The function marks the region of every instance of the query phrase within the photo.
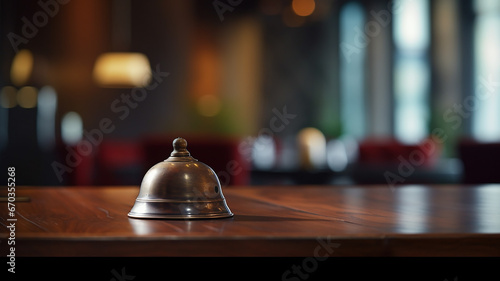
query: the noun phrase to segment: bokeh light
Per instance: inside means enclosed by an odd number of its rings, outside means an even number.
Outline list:
[[[13,84],[17,86],[21,86],[26,84],[30,78],[33,68],[33,54],[29,50],[23,49],[18,52],[15,56],[12,63],[11,70],[11,79]]]
[[[37,94],[38,92],[36,88],[29,86],[25,86],[20,89],[17,94],[17,102],[21,107],[26,108],[32,108],[36,106],[37,104]]]
[[[293,0],[292,3],[292,8],[295,14],[299,16],[305,17],[310,15],[314,12],[315,8],[315,1],[313,0]]]
[[[3,87],[1,92],[0,95],[0,103],[2,107],[7,108],[12,108],[16,106],[17,104],[17,99],[16,97],[17,93],[17,89],[11,86],[6,86],[4,87]]]

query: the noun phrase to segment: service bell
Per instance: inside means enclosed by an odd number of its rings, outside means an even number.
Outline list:
[[[228,207],[224,198],[219,180],[215,172],[207,165],[191,157],[189,152],[186,148],[187,144],[186,140],[182,138],[176,138],[173,142],[174,149],[169,158],[157,164],[150,168],[143,178],[138,196],[128,216],[134,218],[184,219],[200,219],[232,217],[233,214]]]

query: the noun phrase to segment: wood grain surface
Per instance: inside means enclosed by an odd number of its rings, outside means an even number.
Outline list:
[[[406,256],[410,257],[431,256],[451,257],[456,256],[500,256],[500,185],[463,186],[459,185],[408,185],[391,189],[386,186],[280,186],[230,187],[223,189],[228,205],[236,216],[226,219],[198,220],[166,220],[134,219],[126,217],[139,191],[139,187],[17,187],[16,197],[26,196],[30,198],[30,202],[16,202],[16,256],[269,256],[322,256],[359,257],[383,256],[392,257]],[[8,215],[7,204],[3,201],[0,205],[1,245],[3,254],[7,251],[6,240],[9,234],[6,229]],[[6,195],[6,188],[2,188],[0,195]]]

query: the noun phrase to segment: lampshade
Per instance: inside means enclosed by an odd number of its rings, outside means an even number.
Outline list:
[[[112,53],[104,53],[98,57],[94,66],[93,75],[95,81],[102,87],[115,87],[119,88],[124,87],[144,87],[149,83],[152,75],[149,60],[145,55],[140,53],[121,52],[114,52]]]

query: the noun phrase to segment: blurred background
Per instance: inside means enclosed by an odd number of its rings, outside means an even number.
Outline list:
[[[146,170],[169,156],[174,137],[186,137],[191,155],[212,167],[224,185],[313,184],[379,184],[500,182],[496,161],[500,153],[500,2],[492,0],[369,0],[269,0],[263,1],[232,0],[146,1],[124,0],[21,0],[1,2],[0,89],[0,160],[3,182],[7,182],[7,167],[15,166],[17,185],[139,185]]]

